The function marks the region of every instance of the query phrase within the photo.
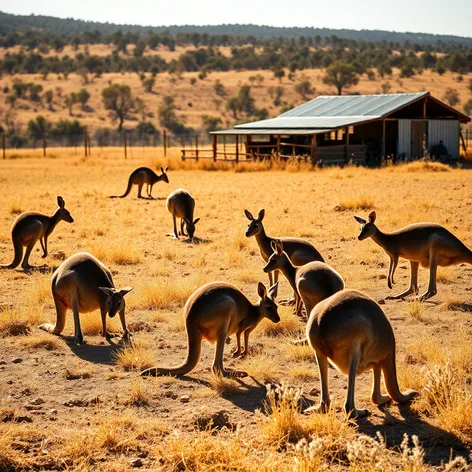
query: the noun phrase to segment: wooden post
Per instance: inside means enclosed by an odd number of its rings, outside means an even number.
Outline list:
[[[3,155],[3,159],[6,159],[6,141],[5,136],[6,135],[2,134],[2,143]]]
[[[47,144],[45,135],[43,135],[43,157],[46,157],[46,152]]]
[[[279,135],[277,135],[277,145],[276,143],[277,149],[277,157],[280,158],[281,146],[281,136]]]
[[[237,164],[239,161],[239,135],[236,135],[236,155],[235,160]]]
[[[349,160],[348,152],[349,140],[349,127],[345,127],[345,158],[346,164]]]
[[[384,119],[382,122],[382,156],[385,160],[386,156],[386,122]]]
[[[196,150],[195,153],[197,163],[199,159],[198,142],[198,134],[196,134],[195,137],[195,141]]]
[[[313,134],[311,137],[311,158],[312,162],[314,162],[316,158],[316,134]]]
[[[426,112],[427,98],[425,98],[423,102],[423,118],[426,119],[427,114]]]
[[[224,135],[223,138],[223,142],[224,156],[225,161],[227,157],[226,154],[226,135]]]
[[[216,162],[217,158],[217,135],[213,134],[212,136],[212,140],[213,158],[214,162]]]
[[[87,138],[87,130],[85,130],[84,133],[84,149],[85,157],[89,156],[88,155]]]
[[[123,132],[124,138],[124,154],[126,160],[127,158],[127,135],[126,131]]]
[[[88,143],[88,155],[91,156],[91,140],[89,135],[87,133]]]
[[[166,156],[167,140],[167,136],[166,129],[164,129],[163,132],[163,144],[164,152],[164,156]]]

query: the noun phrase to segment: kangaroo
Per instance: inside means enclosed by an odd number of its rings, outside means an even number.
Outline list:
[[[390,323],[379,305],[368,296],[357,290],[342,290],[322,301],[312,309],[306,328],[307,340],[315,351],[321,379],[321,404],[317,407],[312,407],[304,411],[318,411],[325,412],[329,409],[330,401],[328,386],[328,361],[338,370],[348,376],[348,388],[344,411],[349,415],[359,418],[369,415],[368,410],[356,409],[354,400],[355,384],[355,377],[367,370],[373,370],[372,400],[374,404],[380,405],[392,400],[399,403],[409,402],[419,393],[411,390],[403,394],[399,389],[396,372],[395,349],[395,337]],[[385,385],[389,395],[381,395],[381,373],[383,373]]]
[[[302,301],[305,308],[307,317],[315,305],[328,297],[344,288],[344,282],[340,274],[333,269],[327,264],[323,262],[317,261],[310,262],[302,266],[297,267],[292,264],[286,252],[282,243],[273,241],[271,245],[274,252],[269,258],[267,263],[263,270],[267,273],[276,270],[280,270],[286,277],[294,291],[295,297],[295,311],[298,316],[301,316],[302,306]]]
[[[173,219],[174,235],[175,239],[180,239],[177,230],[176,217],[181,218],[181,222],[180,226],[181,228],[180,235],[187,236],[191,239],[193,239],[195,231],[195,226],[201,218],[193,219],[194,215],[195,201],[194,197],[187,191],[185,189],[179,188],[170,194],[167,199],[166,204],[167,208]],[[184,229],[185,224],[186,234]]]
[[[436,280],[437,266],[448,266],[463,263],[472,264],[472,251],[465,246],[456,236],[440,225],[431,223],[419,223],[406,226],[392,233],[384,233],[375,226],[376,214],[374,210],[368,217],[368,221],[358,216],[353,217],[361,224],[361,230],[358,239],[363,240],[370,237],[383,248],[390,258],[388,274],[388,286],[391,290],[394,280],[394,274],[400,257],[410,260],[410,287],[405,291],[397,295],[385,297],[389,299],[401,299],[411,294],[418,294],[418,271],[420,263],[424,268],[429,266],[430,272],[429,284],[427,291],[421,295],[420,300],[423,301],[432,297],[437,294],[437,284]]]
[[[255,236],[263,260],[266,263],[273,252],[272,247],[272,242],[276,241],[280,241],[283,245],[285,251],[293,265],[297,266],[301,266],[309,262],[316,261],[324,262],[323,258],[313,245],[307,241],[297,238],[273,238],[266,235],[262,221],[265,215],[265,211],[263,208],[259,213],[256,219],[248,210],[244,210],[246,216],[250,222],[246,231],[246,237]],[[279,270],[275,270],[273,274],[270,271],[268,274],[270,286],[274,284],[278,281]]]
[[[35,244],[39,239],[43,252],[42,258],[46,258],[48,254],[48,238],[58,223],[62,220],[70,223],[75,222],[70,213],[65,207],[65,201],[61,196],[57,196],[57,202],[59,207],[52,217],[47,216],[36,212],[26,212],[19,215],[13,223],[11,231],[14,250],[14,259],[9,265],[0,265],[0,268],[5,268],[12,269],[17,267],[21,262],[23,255],[23,247],[27,247],[22,264],[23,270],[28,270],[32,268],[29,264],[29,257]]]
[[[68,309],[72,309],[74,318],[75,334],[76,341],[81,344],[84,340],[80,324],[79,314],[91,312],[100,309],[102,321],[102,335],[108,339],[115,336],[108,332],[106,326],[106,318],[107,312],[112,319],[118,311],[124,332],[123,338],[128,341],[131,335],[127,328],[125,318],[125,303],[124,296],[131,291],[131,287],[116,289],[113,282],[112,275],[108,268],[91,254],[83,252],[75,254],[63,262],[54,273],[52,279],[52,293],[56,309],[56,324],[43,324],[38,327],[50,333],[58,335],[62,332],[65,326],[66,313]]]
[[[195,368],[200,358],[202,339],[205,339],[211,343],[216,343],[212,371],[215,375],[245,377],[247,372],[236,370],[225,370],[223,366],[223,354],[225,342],[228,337],[236,332],[237,348],[233,353],[233,357],[244,357],[248,352],[248,342],[250,334],[265,317],[277,324],[280,320],[276,304],[271,297],[276,287],[272,286],[267,294],[265,286],[259,281],[257,292],[260,298],[256,304],[252,304],[242,292],[232,285],[221,282],[213,282],[200,287],[190,296],[185,305],[184,312],[188,341],[187,359],[179,366],[172,368],[165,368],[155,367],[143,371],[140,375],[147,376],[167,375],[178,376],[185,375]],[[244,348],[241,352],[240,336],[244,333]]]
[[[161,175],[157,175],[153,170],[147,167],[140,167],[133,171],[130,175],[127,188],[124,194],[120,196],[111,196],[108,198],[123,198],[127,196],[130,192],[134,184],[138,184],[138,198],[146,198],[141,195],[143,185],[146,184],[147,186],[147,199],[153,199],[152,194],[152,190],[153,186],[156,182],[163,181],[169,184],[169,180],[167,174],[168,167],[163,168],[163,167],[160,168],[162,173]]]

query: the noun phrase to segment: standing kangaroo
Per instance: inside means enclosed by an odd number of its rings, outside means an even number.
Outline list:
[[[91,312],[100,309],[102,321],[102,335],[108,339],[115,336],[106,331],[106,318],[107,312],[112,319],[118,311],[124,333],[123,338],[129,341],[130,334],[125,323],[125,303],[124,296],[131,291],[132,287],[127,287],[117,290],[114,285],[111,272],[105,265],[89,253],[77,253],[63,262],[54,273],[52,279],[52,293],[56,309],[56,324],[41,324],[39,328],[56,335],[60,334],[64,329],[67,309],[72,309],[74,318],[75,338],[78,343],[83,343],[84,339],[81,329],[79,314]]]
[[[127,196],[130,192],[134,184],[138,184],[138,198],[144,198],[141,193],[143,185],[146,184],[147,186],[147,198],[152,199],[152,187],[156,182],[163,181],[169,184],[169,180],[167,174],[168,167],[163,168],[163,167],[160,168],[162,173],[161,175],[157,175],[153,170],[147,167],[140,167],[133,171],[130,175],[127,188],[124,194],[120,196],[111,196],[108,198],[123,198]]]
[[[190,296],[185,305],[184,312],[188,341],[188,347],[187,358],[183,364],[173,368],[163,368],[157,367],[148,369],[142,372],[141,375],[168,375],[179,376],[187,374],[195,368],[200,358],[202,339],[216,344],[212,368],[212,372],[216,375],[246,377],[248,372],[237,370],[225,370],[223,366],[223,353],[226,338],[236,332],[237,348],[233,353],[233,357],[244,357],[248,351],[248,342],[250,334],[265,317],[277,324],[280,320],[276,305],[272,298],[275,287],[270,287],[268,295],[264,285],[259,282],[258,287],[259,302],[253,305],[240,290],[230,284],[219,282],[206,284],[198,289]],[[240,335],[244,333],[244,350],[241,351]]]
[[[179,234],[177,230],[176,218],[181,218],[180,228],[181,227],[180,235],[187,236],[191,239],[193,239],[195,231],[195,226],[201,218],[193,219],[194,215],[195,201],[194,197],[187,191],[185,189],[179,188],[170,194],[167,199],[166,204],[167,208],[173,219],[174,235],[175,239],[179,239]],[[184,232],[184,225],[187,233]]]
[[[271,245],[273,250],[273,254],[269,258],[267,263],[263,270],[267,273],[276,270],[280,270],[286,277],[294,291],[295,297],[295,311],[298,316],[301,316],[302,306],[302,302],[304,303],[307,318],[312,309],[316,304],[337,292],[344,289],[344,282],[340,274],[324,262],[316,261],[310,262],[302,266],[297,267],[292,264],[280,241],[275,242],[273,241]]]
[[[306,331],[308,342],[315,351],[319,368],[321,384],[321,402],[319,407],[312,407],[305,411],[318,411],[325,412],[329,409],[330,401],[328,386],[328,361],[341,372],[348,376],[348,388],[345,406],[346,413],[354,417],[363,417],[370,413],[366,410],[355,409],[355,377],[367,370],[373,369],[372,400],[374,404],[381,405],[393,399],[395,402],[402,403],[412,400],[418,393],[410,390],[404,395],[399,389],[396,372],[395,347],[395,339],[392,327],[379,305],[368,296],[356,290],[342,290],[325,299],[313,308],[308,321]],[[380,383],[382,373],[389,396],[382,395]]]
[[[390,258],[388,274],[388,286],[391,290],[394,280],[394,274],[400,256],[410,261],[410,287],[405,291],[397,295],[387,297],[387,299],[400,299],[412,294],[418,294],[418,271],[420,263],[424,268],[429,266],[430,272],[429,284],[427,291],[421,295],[420,300],[423,301],[437,294],[437,266],[448,266],[463,263],[472,264],[472,251],[465,246],[456,236],[440,225],[431,223],[419,223],[406,226],[392,233],[384,233],[375,226],[376,214],[374,211],[369,214],[368,221],[358,216],[353,217],[361,224],[361,230],[358,239],[363,240],[370,237],[383,248]]]
[[[65,209],[65,201],[61,196],[57,196],[57,202],[59,207],[52,217],[47,216],[36,212],[26,212],[19,215],[13,223],[11,232],[14,249],[14,260],[9,265],[0,265],[0,268],[5,268],[12,269],[16,267],[20,264],[23,254],[23,247],[27,247],[22,264],[22,268],[26,270],[32,269],[29,263],[29,256],[35,244],[39,239],[43,252],[43,258],[47,257],[48,253],[48,249],[47,244],[49,236],[61,220],[71,223],[75,221],[74,220],[67,209]]]
[[[324,262],[323,258],[313,245],[307,241],[297,238],[273,238],[266,235],[262,221],[265,215],[265,211],[263,208],[259,213],[256,219],[248,210],[244,210],[246,216],[250,222],[246,231],[246,237],[255,236],[263,260],[266,263],[273,252],[271,244],[275,241],[279,241],[283,244],[284,250],[294,266],[301,266],[309,262],[316,261]],[[271,271],[268,274],[270,286],[274,284],[278,281],[278,270],[275,270],[273,275]]]

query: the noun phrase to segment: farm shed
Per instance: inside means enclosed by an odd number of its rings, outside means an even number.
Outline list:
[[[372,95],[321,96],[288,111],[275,118],[236,125],[232,129],[212,132],[212,156],[214,160],[230,160],[266,158],[276,155],[282,158],[296,157],[331,163],[343,163],[351,161],[373,164],[379,163],[382,156],[411,160],[426,156],[442,140],[448,151],[448,159],[452,161],[459,159],[461,134],[459,124],[469,122],[470,118],[425,92]]]

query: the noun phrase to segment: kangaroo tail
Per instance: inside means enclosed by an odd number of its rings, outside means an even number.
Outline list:
[[[131,175],[128,182],[128,184],[127,188],[124,194],[120,196],[110,196],[107,198],[123,198],[127,196],[130,192],[133,184],[132,182]]]
[[[164,368],[156,367],[147,369],[141,372],[141,376],[163,376],[167,375],[176,376],[181,376],[187,374],[195,368],[199,360],[201,352],[202,336],[201,332],[199,330],[189,331],[187,326],[188,338],[188,346],[187,359],[180,365],[173,368]]]
[[[384,362],[381,367],[383,372],[386,388],[390,396],[395,402],[400,403],[405,403],[410,401],[418,395],[418,391],[410,390],[404,394],[400,391],[397,379],[395,352],[395,348],[394,347],[391,353]]]
[[[20,263],[22,259],[23,253],[23,247],[21,243],[13,238],[14,252],[14,260],[9,264],[4,265],[0,265],[0,268],[5,269],[13,269],[17,267]]]

